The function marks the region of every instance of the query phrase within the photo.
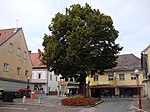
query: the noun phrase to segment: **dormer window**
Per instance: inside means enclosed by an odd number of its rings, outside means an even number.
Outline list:
[[[129,67],[128,62],[126,65],[125,63],[125,68],[128,68]]]

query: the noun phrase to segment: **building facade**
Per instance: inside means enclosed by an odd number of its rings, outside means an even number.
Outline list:
[[[19,89],[23,88],[27,88],[27,85],[29,85],[32,72],[32,65],[30,57],[28,52],[28,48],[25,39],[24,34],[22,28],[12,28],[10,29],[1,29],[0,32],[0,88],[3,88],[5,92],[6,91],[16,91]],[[32,86],[29,88],[32,89]]]
[[[117,60],[117,64],[118,63],[116,67],[112,69],[107,69],[104,73],[104,75],[98,74],[92,75],[94,76],[87,77],[87,82],[90,81],[90,84],[91,96],[96,97],[104,96],[105,97],[110,97],[114,96],[123,97],[129,97],[137,94],[137,85],[135,73],[134,71],[137,69],[140,70],[139,77],[139,85],[141,92],[142,96],[143,95],[145,94],[143,88],[142,79],[143,81],[143,76],[141,68],[141,60],[134,55],[132,54],[126,54],[124,55],[119,55]]]
[[[141,53],[141,54],[142,67],[143,73],[145,77],[143,80],[143,83],[145,87],[146,96],[147,96],[150,101],[150,45],[144,49]]]
[[[58,92],[58,81],[60,81],[61,75],[57,76],[58,75],[55,75],[53,71],[51,73],[47,68],[47,66],[42,64],[41,60],[42,54],[42,53],[38,48],[38,53],[30,53],[30,55],[33,65],[32,73],[32,77],[31,81],[34,85],[34,91],[38,92],[39,93],[43,93],[52,95],[56,95]]]

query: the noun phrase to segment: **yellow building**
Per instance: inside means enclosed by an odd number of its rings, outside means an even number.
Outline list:
[[[144,95],[142,82],[143,78],[143,76],[141,70],[141,61],[139,58],[132,54],[127,54],[123,55],[119,55],[117,61],[118,63],[116,67],[112,69],[107,69],[104,73],[104,75],[98,74],[96,74],[87,78],[87,79],[85,80],[90,81],[91,96],[95,97],[104,96],[117,96],[124,97],[124,95],[129,97],[137,94],[137,85],[135,73],[134,71],[137,69],[140,70],[139,77],[139,85],[141,92],[142,95]]]
[[[146,94],[146,95],[150,101],[150,45],[142,51],[141,55],[142,67],[143,73],[145,77],[145,79],[143,81],[145,88],[144,87]]]
[[[15,91],[21,88],[25,88],[28,86],[30,79],[28,79],[28,77],[31,78],[32,72],[32,65],[28,51],[28,50],[24,35],[22,28],[13,28],[9,29],[1,29],[0,32],[0,88],[2,88],[6,91]]]

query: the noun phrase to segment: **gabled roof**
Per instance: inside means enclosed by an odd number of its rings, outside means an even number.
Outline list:
[[[14,35],[17,31],[21,29],[22,28],[16,28],[18,29],[14,28],[9,28],[11,29],[0,29],[0,45],[2,45],[4,43]]]
[[[10,39],[14,37],[15,35],[16,34],[20,31],[22,30],[22,32],[23,36],[22,36],[24,40],[27,51],[28,51],[28,48],[26,42],[22,28],[11,28],[7,29],[0,29],[0,48],[4,43],[5,45],[5,41],[6,42]],[[29,55],[30,61],[31,62],[31,59]],[[33,63],[31,63],[31,64],[32,64]]]
[[[46,65],[42,64],[41,60],[40,62],[41,56],[41,52],[42,51],[38,50],[38,53],[30,53],[31,60],[33,65],[33,68],[46,68]]]
[[[112,69],[108,69],[107,71],[115,71],[130,70],[141,69],[141,59],[132,54],[125,54],[123,55],[118,55],[117,62],[118,63],[116,67]]]
[[[142,51],[143,52],[147,52],[148,49],[150,49],[150,44]]]

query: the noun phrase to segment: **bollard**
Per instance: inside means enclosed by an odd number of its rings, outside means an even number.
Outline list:
[[[22,104],[23,103],[27,102],[26,101],[26,96],[23,96]]]
[[[42,99],[43,98],[39,97],[38,103],[41,104],[42,100]]]

